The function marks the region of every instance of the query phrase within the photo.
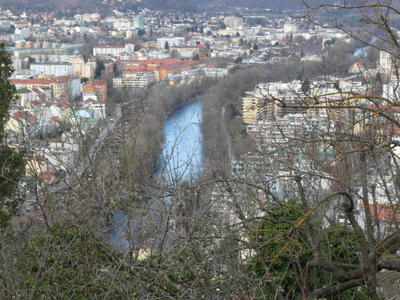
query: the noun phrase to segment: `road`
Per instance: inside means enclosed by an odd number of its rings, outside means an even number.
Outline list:
[[[88,160],[89,162],[94,160],[98,149],[100,149],[104,140],[107,136],[115,127],[122,115],[121,109],[121,105],[117,104],[116,111],[114,119],[111,120],[113,121],[108,122],[106,126],[100,133],[97,138],[95,143],[91,146],[88,152]]]
[[[224,127],[224,131],[227,132],[228,140],[228,153],[230,161],[232,161],[233,156],[232,149],[231,139],[228,129],[227,131],[227,126],[225,121],[226,105],[228,104],[224,104],[222,107],[221,112],[221,119]]]

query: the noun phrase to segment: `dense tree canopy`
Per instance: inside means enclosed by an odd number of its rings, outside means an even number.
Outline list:
[[[4,127],[9,117],[9,110],[11,105],[15,99],[15,87],[10,83],[8,79],[13,72],[10,55],[5,51],[4,46],[0,44],[0,143],[0,228],[5,227],[12,215],[16,213],[19,206],[20,202],[15,193],[16,191],[19,179],[23,171],[24,164],[21,155],[6,145],[4,131]]]

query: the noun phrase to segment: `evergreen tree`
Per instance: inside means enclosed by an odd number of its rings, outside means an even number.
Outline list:
[[[9,53],[6,52],[4,48],[4,44],[0,44],[0,138],[1,142],[0,147],[0,229],[5,227],[10,219],[16,212],[21,201],[15,196],[15,194],[19,179],[23,172],[24,166],[23,160],[21,155],[9,147],[5,142],[5,138],[4,127],[9,117],[9,109],[12,102],[16,97],[15,87],[10,83],[8,79],[11,75],[13,71],[11,64],[11,59]]]
[[[101,76],[102,71],[105,70],[105,66],[103,61],[98,58],[97,57],[96,61],[95,78],[100,78]]]
[[[308,94],[310,90],[310,86],[311,84],[309,80],[308,79],[307,77],[302,83],[302,92],[306,94]]]
[[[116,63],[115,65],[114,63],[113,68],[114,77],[118,77],[122,74],[121,73]]]
[[[264,266],[268,265],[268,276],[279,280],[282,294],[288,298],[298,299],[314,287],[321,286],[338,281],[324,270],[312,270],[310,263],[314,256],[322,257],[341,264],[354,264],[358,263],[357,253],[361,250],[356,235],[351,227],[339,224],[332,225],[324,229],[324,233],[319,232],[321,225],[316,219],[306,217],[307,212],[297,199],[292,199],[285,203],[272,205],[269,212],[261,221],[252,239],[260,245],[260,257],[258,254],[247,266],[247,271],[254,285],[254,293],[262,295],[267,299],[274,299],[274,290],[269,281],[265,280],[266,272]],[[363,291],[356,289],[350,289],[340,293],[340,299],[368,299]],[[320,241],[318,249],[312,249],[308,243],[307,233]],[[337,294],[326,299],[339,299]]]

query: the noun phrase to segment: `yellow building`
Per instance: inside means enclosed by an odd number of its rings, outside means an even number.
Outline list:
[[[75,63],[74,62],[73,67],[74,76],[83,78],[84,77],[89,79],[93,79],[94,77],[94,75],[95,67],[93,63]]]
[[[35,88],[46,86],[51,88],[52,90],[53,97],[56,97],[68,92],[69,88],[70,78],[65,76],[57,77],[43,79],[38,78],[34,79],[11,79],[11,83],[14,84],[17,90],[21,88],[26,88],[30,89]]]
[[[81,64],[85,63],[84,59],[82,55],[76,55],[78,56],[74,56],[70,58],[69,57],[69,62],[73,64]]]
[[[245,124],[249,124],[253,123],[262,118],[264,112],[262,102],[260,97],[254,96],[247,96],[242,98],[242,105],[243,121]]]
[[[94,77],[94,73],[95,69],[94,64],[88,63],[81,65],[81,77],[90,78],[88,79],[93,79]]]

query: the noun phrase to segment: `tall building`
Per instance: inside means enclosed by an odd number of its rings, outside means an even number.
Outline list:
[[[389,74],[392,72],[393,64],[393,59],[391,54],[385,51],[381,50],[380,52],[379,63],[380,70],[387,75],[391,75]]]
[[[263,104],[265,101],[261,95],[257,95],[254,93],[252,94],[247,92],[248,96],[242,98],[243,123],[247,124],[251,124],[255,122],[264,118],[265,114],[264,110],[264,106]]]
[[[137,15],[133,17],[133,29],[138,29],[143,30],[144,28],[144,17],[141,15]]]

